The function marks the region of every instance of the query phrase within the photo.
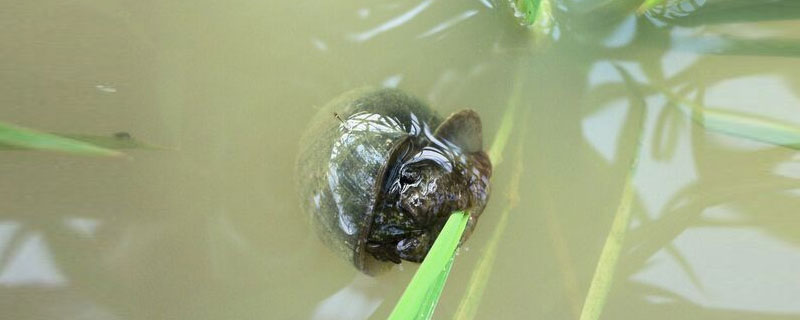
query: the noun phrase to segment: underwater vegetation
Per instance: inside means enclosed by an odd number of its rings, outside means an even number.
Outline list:
[[[618,261],[625,252],[625,242],[634,208],[636,193],[633,183],[640,156],[647,95],[662,94],[670,106],[704,130],[800,150],[800,127],[773,119],[710,108],[703,105],[701,100],[692,101],[686,98],[687,94],[704,90],[702,82],[692,86],[679,86],[679,90],[670,89],[670,83],[680,83],[681,73],[666,80],[660,72],[653,72],[647,82],[640,83],[622,66],[614,65],[623,80],[624,89],[618,92],[627,92],[631,105],[639,109],[640,115],[630,120],[638,123],[637,134],[625,182],[611,228],[597,262],[597,266],[579,315],[580,320],[599,320],[610,293],[615,276],[619,276]],[[603,2],[586,13],[600,13],[607,21],[619,19],[632,10],[638,15],[646,15],[654,20],[637,19],[643,27],[655,28],[651,21],[666,21],[673,25],[685,25],[712,24],[770,20],[800,19],[800,4],[789,1],[765,1],[709,0],[703,4],[693,1],[646,0],[642,2],[621,0]],[[448,246],[448,250],[430,251],[433,257],[425,260],[394,309],[391,319],[430,319],[455,258],[456,247]],[[722,55],[759,55],[800,58],[800,40],[774,39],[744,39],[728,36],[701,36],[678,39],[678,47],[695,52]],[[474,319],[481,300],[483,289],[489,278],[497,244],[508,222],[508,213],[514,206],[519,179],[512,179],[506,191],[509,199],[478,265],[475,269],[454,318],[459,319]],[[542,39],[551,35],[553,28],[559,26],[558,13],[553,11],[551,0],[512,0],[511,6],[522,27],[528,29],[536,50],[549,46]],[[495,165],[499,164],[507,142],[513,134],[513,120],[520,103],[520,88],[524,87],[524,77],[517,76],[500,128],[491,144],[490,156]],[[449,224],[442,232],[443,239],[450,239],[464,230],[456,223]],[[516,151],[515,177],[519,177],[522,170],[520,145]],[[657,39],[642,39],[638,41],[650,45],[657,43]],[[456,220],[464,214],[456,212],[450,220]],[[692,270],[683,265],[687,273],[694,278]],[[621,49],[610,55],[626,55]],[[602,94],[609,88],[599,88]]]
[[[765,224],[757,203],[745,199],[753,193],[776,202],[799,203],[784,192],[798,186],[796,179],[775,175],[766,179],[748,171],[723,173],[746,184],[721,186],[712,170],[700,170],[699,178],[670,198],[658,218],[645,215],[634,179],[649,174],[638,166],[644,156],[666,159],[676,157],[678,134],[689,132],[692,151],[713,149],[722,158],[743,158],[746,152],[726,148],[702,138],[709,135],[760,142],[791,152],[800,151],[800,127],[761,115],[757,105],[749,112],[732,111],[724,105],[708,105],[705,100],[709,88],[732,77],[771,73],[798,80],[798,71],[780,64],[744,65],[739,68],[726,68],[714,59],[722,57],[773,57],[797,62],[800,57],[800,39],[740,34],[727,29],[708,29],[703,32],[676,32],[688,27],[738,25],[769,21],[800,21],[800,2],[793,0],[639,0],[556,1],[550,0],[490,1],[517,26],[516,47],[532,58],[518,60],[515,72],[508,74],[510,90],[507,100],[498,104],[499,121],[491,124],[492,132],[485,132],[487,149],[497,174],[511,178],[493,186],[492,208],[483,213],[497,217],[493,224],[483,225],[488,240],[469,253],[480,257],[470,270],[464,291],[445,291],[448,275],[459,267],[458,243],[470,212],[453,212],[427,256],[390,314],[393,319],[431,319],[442,296],[458,296],[454,319],[475,319],[485,299],[501,249],[509,242],[508,231],[514,220],[513,212],[534,211],[520,205],[520,193],[527,197],[525,181],[520,179],[529,161],[546,161],[539,155],[548,151],[530,147],[538,129],[525,119],[540,119],[538,125],[559,116],[541,111],[543,99],[553,88],[568,87],[575,92],[575,105],[583,99],[599,104],[576,111],[575,119],[594,113],[603,102],[624,101],[632,108],[625,117],[615,157],[620,160],[608,167],[624,167],[627,174],[616,177],[622,187],[617,191],[616,208],[607,212],[609,224],[595,224],[604,241],[595,255],[574,258],[566,247],[557,206],[545,203],[551,193],[545,182],[560,179],[555,172],[537,172],[535,176],[543,182],[532,197],[553,210],[537,210],[547,225],[565,285],[573,319],[592,320],[623,313],[612,306],[657,297],[669,303],[647,304],[648,318],[668,320],[675,310],[691,310],[710,319],[782,319],[788,317],[759,312],[718,310],[702,305],[659,287],[630,280],[631,276],[648,267],[648,262],[658,252],[666,252],[675,259],[694,285],[703,289],[696,273],[672,243],[683,231],[695,226],[763,226],[770,233],[789,242],[800,244],[797,231],[779,223]],[[30,129],[20,124],[0,123],[0,152],[47,152],[92,157],[109,157],[108,161],[127,159],[126,149],[142,149],[166,153],[171,151],[144,143],[124,133],[103,135],[47,133],[47,128]],[[549,83],[534,82],[531,75],[558,57],[556,52],[586,51],[585,62],[609,60],[619,80],[587,88],[588,70],[567,70],[571,81],[554,79]],[[741,221],[723,221],[701,216],[702,209],[718,204],[732,204],[743,211]],[[672,73],[662,70],[659,60],[673,50],[699,55],[687,67]],[[606,45],[603,38],[582,35],[611,34],[623,23],[633,24],[638,30],[625,45]],[[767,172],[782,162],[792,161],[783,153],[775,153],[753,164],[754,171]],[[594,266],[590,279],[581,279],[573,264],[577,258]],[[7,249],[0,251],[0,265],[5,264],[21,241],[18,234]],[[698,160],[697,167],[708,168],[717,165],[707,160]],[[646,118],[657,118],[655,127],[647,127]],[[654,133],[653,138],[644,133],[647,129]],[[47,230],[57,236],[61,230]],[[615,290],[625,285],[627,291]]]

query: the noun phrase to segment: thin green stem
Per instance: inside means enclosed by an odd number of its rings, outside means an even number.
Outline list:
[[[52,134],[40,132],[35,130],[14,125],[0,122],[0,150],[5,149],[9,150],[18,149],[49,151],[61,152],[80,155],[101,156],[121,156],[124,155],[120,152],[105,148],[86,142]]]
[[[500,214],[500,218],[482,255],[470,278],[466,292],[461,301],[453,319],[474,319],[485,288],[492,270],[500,240],[508,223],[508,219],[511,211],[516,204],[517,192],[522,169],[522,161],[521,156],[522,148],[521,141],[518,148],[514,175],[509,185],[509,203]],[[497,133],[492,143],[489,153],[490,158],[495,168],[503,161],[503,155],[511,135],[521,98],[525,72],[527,64],[522,62],[518,70],[514,86],[507,102],[507,106]],[[531,110],[527,109],[526,116]]]
[[[646,104],[637,85],[628,72],[620,67],[616,67],[622,76],[632,93],[631,102],[631,108],[640,108],[642,113],[637,139],[629,169],[626,175],[621,197],[612,225],[599,258],[581,313],[580,320],[595,320],[599,319],[607,300],[613,281],[615,272],[622,250],[624,241],[630,221],[635,194],[634,178],[639,162],[641,151],[642,139],[644,131],[644,113]]]

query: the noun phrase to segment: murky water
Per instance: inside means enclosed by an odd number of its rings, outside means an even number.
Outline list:
[[[512,175],[521,175],[521,183],[478,312],[477,318],[576,319],[616,209],[643,122],[641,160],[635,179],[637,195],[632,224],[603,319],[784,319],[800,317],[800,155],[799,151],[705,131],[668,104],[664,94],[643,88],[644,105],[622,79],[628,74],[637,81],[681,93],[703,105],[800,124],[800,69],[791,49],[779,50],[767,45],[737,47],[736,54],[712,54],[723,37],[800,39],[797,20],[705,25],[680,18],[695,9],[689,4],[641,17],[593,11],[602,1],[556,1],[557,26],[547,41],[536,42],[514,19],[502,1],[183,1],[48,1],[6,3],[0,11],[0,85],[0,120],[56,132],[98,134],[126,131],[143,140],[170,148],[166,151],[130,150],[131,160],[101,159],[28,152],[2,152],[0,171],[0,319],[352,319],[387,316],[416,268],[408,263],[378,278],[365,277],[327,250],[312,233],[299,208],[294,189],[293,168],[298,139],[317,107],[346,90],[365,85],[399,87],[428,101],[443,115],[468,106],[482,114],[488,144],[497,129],[515,83],[522,87],[520,110],[504,161],[496,166],[493,197],[471,239],[461,250],[435,316],[448,319],[455,312],[471,274],[513,191],[508,188]],[[731,0],[707,0],[706,6]]]

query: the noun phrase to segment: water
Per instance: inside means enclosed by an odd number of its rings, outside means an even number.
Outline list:
[[[797,21],[698,25],[678,20],[681,10],[641,17],[591,14],[601,1],[558,2],[557,28],[548,44],[539,45],[519,26],[501,1],[195,1],[182,4],[153,1],[80,1],[7,4],[0,14],[2,42],[0,120],[56,132],[98,134],[126,131],[144,141],[168,147],[168,151],[131,150],[129,160],[88,158],[28,152],[3,152],[0,168],[0,319],[313,319],[386,317],[416,268],[409,263],[378,278],[367,278],[329,252],[310,231],[295,198],[293,175],[297,141],[317,107],[346,90],[363,85],[396,86],[425,99],[443,115],[469,106],[481,114],[488,144],[498,127],[514,84],[522,80],[521,111],[503,163],[495,167],[494,194],[476,230],[458,257],[435,318],[449,318],[456,310],[470,276],[508,201],[510,176],[521,175],[517,206],[512,210],[477,318],[576,319],[619,200],[641,122],[643,126],[641,162],[635,180],[634,217],[603,319],[800,319],[800,218],[796,217],[800,196],[800,152],[706,131],[666,104],[663,95],[646,91],[646,108],[636,101],[617,68],[622,68],[638,81],[702,97],[702,104],[800,124],[800,70],[791,50],[776,50],[768,45],[745,47],[736,55],[712,55],[707,43],[692,42],[693,37],[736,36],[751,39],[800,39]],[[522,150],[522,172],[514,172],[515,150]],[[708,0],[705,6],[731,0]]]

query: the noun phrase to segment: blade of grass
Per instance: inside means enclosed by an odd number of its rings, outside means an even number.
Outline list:
[[[81,141],[105,148],[114,150],[125,149],[136,149],[159,150],[168,150],[169,148],[164,147],[147,143],[130,136],[128,133],[120,132],[113,135],[89,135],[67,134],[54,134],[56,135],[75,140]]]
[[[509,204],[502,212],[484,252],[470,278],[467,289],[454,316],[454,319],[470,319],[474,318],[483,295],[484,289],[492,270],[498,245],[507,225],[510,212],[516,204],[516,191],[518,187],[522,169],[521,152],[521,142],[517,153],[516,170],[509,186]],[[504,152],[512,131],[517,110],[521,100],[522,87],[524,82],[524,71],[527,67],[523,62],[517,74],[514,86],[507,102],[507,107],[488,153],[495,169],[502,161]],[[531,109],[526,110],[526,118]],[[525,131],[527,127],[522,129]]]
[[[682,36],[682,37],[672,37],[672,49],[700,53],[720,55],[759,56],[786,57],[800,57],[800,40],[779,38],[757,39],[751,39],[728,36]]]
[[[522,78],[521,71],[518,75],[510,96],[507,102],[507,108],[504,113],[499,127],[489,150],[488,154],[493,166],[496,167],[503,162],[503,153],[511,135],[517,110],[520,103],[522,90]]]
[[[558,192],[545,187],[539,191],[544,195],[537,201],[542,201],[543,208],[542,209],[546,227],[548,231],[560,274],[562,278],[563,286],[569,305],[569,318],[574,319],[578,318],[581,311],[583,294],[578,281],[570,248],[562,225],[559,217],[554,199],[557,199],[553,193]]]
[[[501,238],[505,231],[510,213],[517,205],[519,199],[517,192],[519,187],[522,170],[522,145],[520,141],[516,154],[514,174],[509,185],[509,203],[503,210],[487,245],[483,252],[479,261],[472,274],[466,291],[453,318],[462,320],[474,319],[481,301],[484,290],[492,270]]]
[[[451,215],[422,263],[409,284],[388,319],[430,319],[438,301],[453,262],[455,253],[462,234],[468,222],[469,216],[466,212],[458,211]]]
[[[632,166],[626,180],[622,195],[612,226],[601,253],[581,314],[580,320],[594,320],[598,319],[605,305],[621,250],[629,222],[632,204],[635,192],[633,184],[633,176],[636,167]]]
[[[696,123],[708,130],[730,135],[800,150],[800,127],[754,115],[747,115],[735,112],[711,109],[706,108],[699,104],[683,98],[661,87],[660,91],[681,111],[688,116]]]
[[[637,14],[641,15],[645,13],[648,10],[664,2],[664,0],[646,0],[638,7],[637,11],[636,9]]]
[[[525,24],[529,25],[533,25],[536,21],[542,0],[514,0],[514,7],[517,12],[521,17]]]
[[[129,149],[167,150],[170,150],[168,148],[150,144],[143,142],[129,136],[119,136],[119,134],[112,136],[88,135],[65,134],[55,133],[49,133],[53,135],[78,141],[88,143],[98,147],[114,150]],[[0,151],[27,150],[33,150],[29,148],[0,143]]]
[[[606,303],[622,248],[630,220],[635,193],[634,178],[639,161],[643,134],[644,116],[641,123],[629,170],[625,178],[625,183],[612,225],[601,253],[581,313],[580,320],[595,320],[599,318]],[[643,97],[631,75],[621,67],[615,66],[622,76],[625,83],[629,86],[632,97],[632,107],[640,107],[643,113],[646,105]]]
[[[430,319],[445,283],[454,259],[454,254],[467,223],[469,215],[463,212],[455,212],[451,216],[426,257],[409,284],[391,314],[389,319]],[[502,160],[502,155],[512,132],[514,115],[520,100],[522,88],[522,78],[525,64],[523,63],[517,74],[515,85],[508,102],[508,106],[488,153],[495,168]],[[501,224],[506,225],[505,218],[508,214],[504,213],[501,217]],[[455,223],[454,217],[459,217]],[[490,262],[494,259],[484,259]]]
[[[79,155],[100,156],[122,156],[123,153],[105,148],[89,143],[52,134],[40,132],[35,130],[14,125],[0,122],[0,149],[24,149],[61,152]]]
[[[511,4],[515,16],[520,20],[522,25],[527,27],[531,31],[530,33],[536,41],[533,44],[540,48],[544,47],[548,43],[546,40],[553,30],[555,22],[553,18],[551,0],[513,0]]]

